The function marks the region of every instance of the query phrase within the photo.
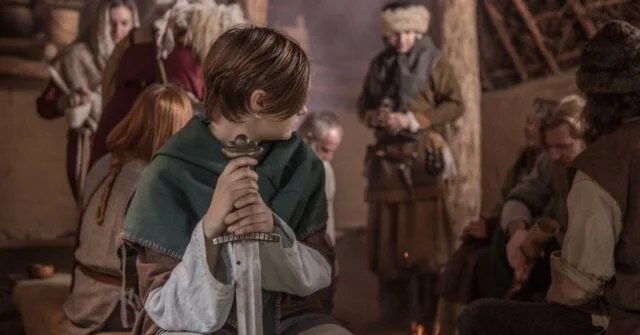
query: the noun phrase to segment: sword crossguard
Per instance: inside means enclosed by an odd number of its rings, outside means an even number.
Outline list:
[[[251,241],[274,242],[280,242],[280,235],[273,233],[246,233],[240,235],[228,234],[216,237],[212,240],[214,245],[218,245],[242,241]]]
[[[246,156],[254,158],[258,158],[263,152],[263,148],[259,146],[257,141],[249,139],[247,135],[239,135],[232,141],[227,142],[221,150],[224,156],[228,159],[232,159],[240,157]]]

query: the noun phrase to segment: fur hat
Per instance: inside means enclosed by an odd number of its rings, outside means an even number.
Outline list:
[[[640,91],[640,30],[627,22],[621,21],[610,21],[599,30],[589,41],[583,50],[577,76],[577,86],[585,93],[608,93],[619,94]]]
[[[405,31],[414,31],[424,35],[428,30],[430,19],[430,13],[423,5],[417,4],[406,4],[408,5],[388,6],[382,10],[381,18],[382,24],[382,34],[385,36],[398,32]]]

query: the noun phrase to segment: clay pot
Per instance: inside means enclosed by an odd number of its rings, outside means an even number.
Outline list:
[[[32,264],[27,267],[27,271],[30,278],[35,279],[44,279],[51,278],[55,273],[55,269],[53,265],[39,264]]]
[[[70,44],[74,42],[78,36],[80,16],[80,11],[76,8],[65,6],[58,6],[52,5],[50,10],[49,27],[49,32],[50,40],[54,43],[61,46]]]
[[[24,4],[16,1],[7,1],[0,4],[0,28],[0,36],[20,37],[29,36],[33,30],[34,24],[34,17],[28,3]]]

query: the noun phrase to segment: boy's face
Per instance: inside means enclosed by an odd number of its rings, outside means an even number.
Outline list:
[[[254,137],[259,139],[268,141],[283,140],[288,140],[292,135],[299,121],[300,116],[304,115],[304,111],[301,112],[292,116],[287,119],[283,120],[270,115],[264,115],[259,119],[255,119],[254,123],[251,128],[254,130]]]
[[[408,52],[414,45],[418,37],[417,33],[413,31],[401,31],[387,36],[387,41],[398,53],[403,54]]]
[[[287,140],[291,137],[293,132],[298,124],[300,119],[307,111],[306,105],[302,109],[295,114],[284,120],[274,115],[267,114],[263,114],[266,96],[265,92],[261,90],[257,90],[251,93],[250,102],[250,106],[251,112],[255,115],[260,115],[260,117],[251,117],[247,125],[250,130],[250,136],[261,141],[266,141]]]

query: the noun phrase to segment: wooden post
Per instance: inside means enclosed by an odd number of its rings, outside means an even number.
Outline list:
[[[268,0],[242,0],[242,4],[245,14],[246,19],[247,17],[248,22],[254,25],[259,26],[266,26],[267,24],[268,4]]]
[[[477,34],[477,0],[441,0],[442,20],[443,55],[451,65],[455,75],[460,85],[462,98],[465,106],[465,111],[462,118],[457,121],[450,133],[446,136],[458,166],[459,178],[452,184],[449,201],[453,221],[459,228],[463,222],[475,219],[479,216],[481,208],[481,185],[480,106],[481,90],[480,86],[479,53]]]

